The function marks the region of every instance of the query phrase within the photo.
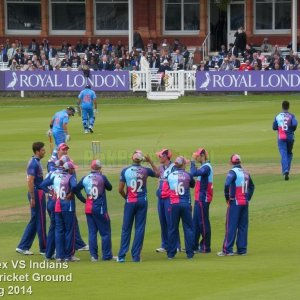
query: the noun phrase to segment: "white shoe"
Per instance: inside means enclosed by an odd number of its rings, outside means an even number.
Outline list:
[[[91,257],[91,262],[98,262],[98,259],[94,257]]]
[[[84,131],[85,134],[88,134],[89,132],[88,128],[87,130],[86,128]]]
[[[28,250],[24,250],[19,248],[16,248],[16,252],[24,255],[33,255],[34,253]]]
[[[156,251],[158,253],[162,253],[166,252],[166,249],[161,247],[159,248],[157,248]]]
[[[112,259],[116,261],[118,260],[118,256],[113,256]]]
[[[89,245],[86,245],[81,248],[76,251],[89,251]]]
[[[90,125],[89,128],[90,133],[93,133],[93,126]]]
[[[80,260],[80,259],[74,256],[72,256],[69,260],[69,261],[74,262],[79,262]]]
[[[40,252],[40,255],[45,256],[45,252]]]
[[[222,251],[220,252],[219,253],[218,251],[217,256],[223,257],[224,256],[234,256],[234,253],[226,253]]]

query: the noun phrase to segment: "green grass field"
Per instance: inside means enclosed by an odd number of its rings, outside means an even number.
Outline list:
[[[124,202],[117,192],[119,174],[123,166],[130,164],[130,156],[135,149],[141,149],[157,162],[154,153],[164,147],[172,149],[175,155],[182,154],[188,156],[199,147],[203,146],[209,151],[212,164],[215,168],[214,199],[210,210],[212,230],[212,253],[205,255],[197,254],[192,261],[186,259],[184,253],[179,253],[174,260],[168,261],[165,254],[156,253],[154,249],[160,246],[160,232],[156,206],[155,192],[157,180],[149,178],[149,206],[144,244],[141,263],[132,263],[129,251],[126,264],[119,264],[114,261],[91,263],[89,253],[85,252],[78,253],[81,262],[70,264],[68,269],[29,269],[29,261],[43,262],[43,258],[38,253],[37,237],[31,249],[37,254],[27,258],[16,253],[15,249],[29,219],[29,210],[26,198],[26,165],[31,154],[31,143],[39,140],[47,142],[47,159],[50,151],[46,135],[51,117],[57,111],[75,103],[76,99],[58,98],[0,99],[0,223],[0,262],[8,262],[8,269],[0,268],[0,278],[6,274],[29,274],[29,282],[4,282],[0,279],[0,293],[5,288],[5,298],[12,299],[169,299],[281,299],[299,299],[300,291],[300,246],[299,239],[300,217],[299,187],[300,175],[300,143],[296,140],[294,150],[294,158],[290,181],[285,182],[280,172],[279,154],[277,148],[276,133],[272,131],[272,124],[275,114],[280,111],[282,99],[291,101],[291,110],[300,120],[300,95],[260,95],[252,96],[220,96],[184,97],[176,101],[152,102],[141,98],[103,99],[99,99],[100,108],[93,135],[83,135],[81,120],[77,115],[71,119],[69,127],[71,137],[69,154],[79,166],[77,173],[79,178],[87,173],[91,155],[91,140],[101,140],[101,158],[105,165],[103,171],[113,183],[113,191],[108,194],[108,204],[112,225],[113,253],[117,254],[119,246]],[[224,226],[226,207],[223,195],[224,179],[229,168],[229,158],[232,153],[240,153],[244,167],[249,170],[257,187],[250,208],[250,218],[248,255],[243,257],[217,257],[216,252],[221,250],[224,234]],[[31,276],[35,273],[42,274],[72,274],[72,282],[46,282],[34,281]],[[83,205],[78,200],[77,208],[82,236],[87,243],[87,229]],[[17,295],[8,295],[9,286],[13,286],[17,294],[17,286],[32,286],[32,295],[22,295],[22,288]],[[25,260],[27,269],[14,269],[11,261]],[[42,162],[46,167],[46,157]],[[296,139],[300,136],[297,130]]]

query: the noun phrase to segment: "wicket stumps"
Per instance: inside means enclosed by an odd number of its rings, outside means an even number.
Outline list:
[[[100,159],[100,141],[92,141],[92,151],[93,159]]]

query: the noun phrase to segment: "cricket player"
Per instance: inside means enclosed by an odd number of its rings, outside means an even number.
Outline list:
[[[171,161],[172,153],[169,149],[163,149],[156,153],[160,161],[159,174],[159,184],[157,192],[158,204],[158,214],[160,223],[161,231],[161,246],[155,250],[157,252],[166,252],[168,248],[168,231],[170,228],[170,192],[167,178],[170,173],[174,170],[175,166],[173,162]],[[177,246],[178,249],[180,249],[180,241],[179,239]],[[178,235],[179,238],[179,232]]]
[[[181,219],[182,221],[184,234],[186,254],[189,259],[193,258],[194,254],[193,248],[194,242],[192,211],[190,189],[195,186],[195,182],[192,175],[185,171],[185,167],[188,162],[183,156],[179,156],[174,160],[175,167],[173,171],[169,174],[168,178],[168,182],[170,190],[171,218],[171,227],[169,231],[168,247],[167,251],[167,255],[169,259],[173,259],[175,257],[177,250],[177,246],[179,227],[179,223]]]
[[[85,89],[81,91],[79,95],[78,96],[78,103],[77,101],[78,112],[82,117],[82,121],[83,125],[84,133],[93,133],[93,128],[95,120],[95,115],[97,112],[97,106],[96,95],[94,91],[92,90],[90,85],[86,85]]]
[[[129,249],[132,227],[135,221],[135,235],[131,250],[132,258],[134,262],[140,262],[140,256],[143,244],[145,230],[147,210],[148,205],[147,198],[147,187],[146,185],[148,176],[153,177],[158,177],[159,171],[148,155],[144,156],[140,150],[137,150],[133,153],[132,158],[133,164],[130,166],[123,169],[121,173],[119,187],[119,192],[125,200],[123,221],[121,239],[121,243],[117,262],[125,262],[125,256]],[[143,159],[151,165],[152,169],[141,166]],[[124,189],[126,184],[126,190]]]
[[[49,136],[53,135],[55,141],[55,145],[57,146],[62,143],[68,142],[69,141],[71,137],[68,131],[68,127],[69,119],[70,116],[74,116],[75,112],[75,111],[74,107],[70,106],[64,110],[57,112],[53,117],[50,122],[50,128],[47,132],[48,137]],[[57,150],[56,148],[53,152],[54,157],[56,154]]]
[[[43,171],[42,166],[40,160],[44,157],[46,152],[43,142],[34,142],[32,145],[32,149],[34,154],[30,160],[27,167],[28,200],[29,200],[31,212],[31,218],[25,230],[21,240],[19,244],[16,249],[16,252],[26,255],[34,255],[30,250],[37,232],[38,233],[40,254],[43,255],[45,254],[47,237],[46,236],[46,210],[45,195],[43,190],[39,189],[39,185],[43,180]]]
[[[217,253],[218,256],[230,256],[234,255],[233,248],[235,240],[236,238],[236,243],[237,249],[236,254],[241,255],[246,255],[247,251],[248,220],[248,205],[254,192],[254,185],[249,173],[242,168],[241,163],[241,157],[237,154],[233,154],[230,159],[230,161],[232,168],[227,175],[224,188],[224,193],[227,204],[227,209],[225,229],[225,236],[222,251]]]
[[[102,174],[101,170],[102,166],[100,160],[93,160],[91,164],[91,172],[87,176],[83,177],[77,185],[77,190],[81,191],[84,187],[87,197],[82,199],[85,203],[85,210],[89,233],[89,248],[91,256],[91,261],[94,262],[98,261],[98,252],[97,233],[100,233],[102,241],[102,260],[111,260],[113,257],[112,253],[111,230],[110,218],[109,216],[107,207],[106,190],[110,191],[112,190],[112,186],[106,176]]]
[[[211,227],[209,217],[209,210],[210,204],[213,199],[213,169],[208,158],[208,152],[203,148],[199,148],[192,156],[190,171],[191,175],[197,178],[194,192],[195,198],[194,210],[193,214],[194,234],[194,251],[201,253],[211,253]],[[200,168],[196,169],[196,163],[194,162],[198,162],[201,164]],[[202,238],[199,245],[200,235]]]
[[[289,112],[289,107],[290,105],[288,101],[282,101],[282,112],[277,115],[273,123],[273,130],[278,131],[278,147],[281,157],[281,162],[282,172],[285,180],[289,180],[289,176],[293,154],[292,152],[294,143],[294,133],[297,127],[298,123],[295,117],[295,115]]]

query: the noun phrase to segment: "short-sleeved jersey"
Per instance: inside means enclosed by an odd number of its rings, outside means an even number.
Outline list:
[[[74,174],[73,175],[63,172],[61,173],[56,175],[53,182],[53,188],[55,192],[56,197],[56,201],[55,212],[59,212],[66,211],[72,212],[75,211],[75,200],[74,195],[71,199],[67,199],[66,197],[72,190],[76,188],[77,183],[76,178]]]
[[[168,176],[168,182],[170,190],[170,203],[173,204],[184,203],[191,204],[190,188],[195,186],[195,182],[192,176],[192,175],[185,171],[184,170],[175,168],[173,172]]]
[[[57,112],[53,117],[53,126],[52,131],[55,133],[64,132],[63,125],[64,124],[68,124],[69,120],[69,116],[66,110],[64,110]]]
[[[250,176],[250,174],[239,166],[234,166],[229,172],[227,176],[224,189],[225,197],[227,200],[236,202],[236,205],[248,205],[249,200],[250,201],[254,191],[254,185]]]
[[[281,140],[293,140],[294,138],[294,132],[296,129],[298,124],[296,119],[294,115],[288,112],[281,112],[276,116],[274,121],[273,124],[273,130],[277,130],[278,132],[278,139]]]
[[[190,172],[193,176],[197,176],[195,188],[194,193],[195,197],[195,201],[210,202],[212,201],[213,197],[213,169],[210,163],[208,162],[202,164],[200,168],[196,170],[195,162],[191,161],[191,167]]]
[[[27,167],[27,178],[30,174],[30,176],[34,176],[34,187],[36,188],[40,185],[43,180],[43,171],[42,166],[40,162],[40,159],[34,156],[29,160]]]
[[[82,109],[91,109],[93,108],[94,100],[96,99],[96,95],[94,91],[90,89],[83,89],[78,96],[79,101],[80,99],[80,104]]]
[[[98,172],[92,172],[81,179],[77,186],[77,189],[81,190],[83,187],[87,195],[85,213],[99,212],[101,215],[105,211],[107,211],[107,207],[106,194],[105,190],[112,190],[112,185],[105,176]]]
[[[137,165],[134,164],[122,170],[120,178],[120,181],[126,183],[127,189],[126,200],[128,203],[132,203],[140,201],[147,201],[147,187],[146,185],[148,176],[152,177],[156,177],[155,173],[152,169]]]
[[[159,170],[159,186],[157,192],[157,196],[160,198],[164,199],[168,199],[170,196],[170,192],[167,178],[172,171],[173,171],[175,166],[174,163],[170,162],[168,166],[161,164]]]

